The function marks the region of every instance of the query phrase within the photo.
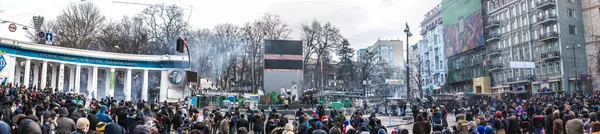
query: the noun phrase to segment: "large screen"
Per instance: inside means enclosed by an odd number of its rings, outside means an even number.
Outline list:
[[[298,89],[300,95],[302,91],[303,77],[303,50],[302,41],[282,40],[265,40],[264,47],[264,55],[263,59],[264,69],[264,80],[263,86],[265,93],[280,92],[282,88],[289,89],[296,85]]]
[[[443,14],[444,35],[445,53],[447,57],[484,45],[485,40],[483,34],[483,28],[481,4],[481,0],[442,0],[442,16]]]

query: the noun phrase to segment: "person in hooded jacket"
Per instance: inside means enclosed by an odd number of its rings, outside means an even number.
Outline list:
[[[385,126],[382,125],[381,120],[376,120],[375,123],[376,124],[373,128],[373,130],[378,130],[382,129],[387,132],[387,128],[386,130]]]
[[[21,134],[42,134],[42,132],[40,124],[38,123],[39,119],[33,113],[32,109],[28,109],[25,113],[26,113],[26,116],[22,118],[18,121],[18,128],[16,132],[16,133]]]
[[[546,108],[544,113],[545,113],[546,116],[545,117],[544,129],[547,134],[553,134],[553,121],[554,123],[553,111],[551,107],[547,107],[549,108]]]
[[[64,107],[60,109],[59,113],[59,117],[56,121],[57,125],[55,129],[57,134],[67,134],[72,132],[76,130],[75,122],[72,119],[68,118],[68,112],[67,108]]]
[[[298,134],[309,134],[308,131],[312,127],[308,121],[307,121],[305,116],[300,116],[299,118],[298,116],[298,121],[299,121],[297,129],[298,130]]]
[[[129,112],[126,117],[126,121],[127,125],[126,130],[129,132],[133,132],[137,126],[138,125],[136,119],[136,110],[133,108],[132,107],[130,111],[129,109]]]
[[[419,114],[416,119],[415,123],[413,125],[413,133],[416,134],[429,134],[431,129],[431,128],[430,124],[426,121],[424,121],[423,116]]]
[[[95,131],[96,126],[99,121],[97,116],[96,115],[98,111],[98,110],[99,109],[95,108],[91,110],[89,114],[88,112],[87,118],[90,124],[89,129]]]
[[[565,130],[563,126],[563,123],[561,118],[560,117],[560,112],[558,111],[554,111],[552,115],[552,116],[554,119],[552,127],[552,131],[553,133],[551,134],[563,134]]]
[[[329,134],[342,134],[341,129],[338,127],[334,125],[335,126],[331,127],[330,131],[329,129]]]
[[[249,125],[249,121],[245,119],[245,115],[243,114],[238,115],[240,116],[240,119],[238,119],[237,124],[237,126],[241,128],[242,127],[244,127],[248,129],[250,128]]]
[[[568,118],[568,120],[565,127],[566,129],[566,134],[583,134],[585,133],[584,124],[582,120],[578,118]]]
[[[264,117],[259,113],[255,113],[254,115],[253,122],[253,126],[252,130],[253,130],[255,134],[263,134],[264,130]]]
[[[99,122],[103,122],[107,123],[109,122],[113,122],[112,117],[111,119],[110,115],[107,114],[108,110],[107,112],[108,109],[107,106],[103,105],[101,108],[100,112],[96,114],[97,117]]]
[[[310,134],[327,134],[327,132],[323,130],[322,126],[322,122],[318,121],[315,123],[315,130],[312,130],[314,131]]]

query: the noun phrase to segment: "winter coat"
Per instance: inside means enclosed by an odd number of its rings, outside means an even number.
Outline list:
[[[554,121],[553,116],[551,116],[547,115],[546,117],[545,115],[545,124],[544,129],[545,129],[547,134],[553,134],[554,130],[553,132],[553,123]]]
[[[553,133],[551,134],[563,134],[564,130],[565,131],[563,127],[563,123],[561,119],[559,118],[555,118],[553,122],[552,129],[553,127],[552,131]]]
[[[88,134],[80,129],[77,129],[77,130],[71,133],[72,134]]]
[[[533,133],[533,126],[530,120],[528,119],[524,119],[521,121],[520,128],[522,128],[523,133],[524,132],[528,132]]]
[[[583,134],[585,132],[584,129],[584,123],[579,119],[572,119],[568,121],[567,120],[566,126],[566,130],[567,134]]]
[[[248,129],[249,129],[249,125],[248,120],[244,119],[239,119],[237,122],[237,127],[239,128],[244,127]]]
[[[100,112],[96,114],[97,117],[99,122],[104,122],[106,123],[111,122],[113,121],[111,117],[109,116],[111,115],[106,114],[107,110],[107,107],[103,105],[101,108]]]
[[[314,130],[311,134],[327,134],[327,132],[322,129],[318,129]]]
[[[90,124],[89,126],[89,130],[94,130],[95,132],[96,128],[96,124],[97,125],[99,121],[95,114],[88,113],[87,118],[88,119]]]
[[[37,122],[39,121],[37,117],[35,115],[31,114],[21,119],[18,124],[20,124],[17,126],[19,126],[16,132],[16,133],[21,134],[42,134],[41,125]]]
[[[424,121],[422,116],[417,116],[417,120],[415,122],[413,126],[413,133],[416,134],[429,134],[431,129],[431,127],[428,121]]]
[[[260,131],[264,130],[264,119],[261,115],[257,113],[256,115],[255,113],[255,116],[253,120],[253,130],[256,131]]]
[[[457,127],[458,131],[463,132],[467,132],[468,130],[468,121],[465,120],[465,115],[463,114],[459,114],[455,116],[459,119],[458,120]]]
[[[518,122],[519,121],[515,118],[517,117],[513,115],[507,118],[507,119],[509,123],[509,131],[508,131],[510,134],[515,133],[517,133],[520,129]]]
[[[229,125],[230,121],[226,119],[225,119],[223,120],[222,120],[220,125],[218,129],[219,133],[220,134],[229,134],[231,130],[230,131],[230,127]]]
[[[75,122],[71,119],[66,117],[61,117],[56,120],[57,125],[55,129],[57,133],[69,132],[69,133],[76,130],[76,126]]]
[[[543,128],[544,126],[545,121],[545,117],[542,115],[535,115],[533,118],[533,124],[534,126],[532,127],[537,128]]]

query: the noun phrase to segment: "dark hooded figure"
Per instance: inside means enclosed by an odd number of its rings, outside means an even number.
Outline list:
[[[67,108],[64,108],[64,107],[60,109],[59,113],[59,117],[56,122],[57,124],[56,128],[55,129],[58,134],[66,133],[70,133],[76,130],[75,122],[72,119],[68,118],[68,112]]]
[[[136,114],[136,110],[132,108],[131,109],[126,117],[127,127],[128,128],[126,128],[128,132],[130,132],[134,131],[137,125],[136,116],[137,116]]]

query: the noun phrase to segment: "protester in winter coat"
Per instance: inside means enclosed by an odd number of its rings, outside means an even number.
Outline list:
[[[264,117],[262,117],[262,115],[258,113],[255,113],[254,115],[253,122],[253,126],[252,130],[256,133],[256,132],[261,133],[265,131],[263,131],[264,129],[264,124],[263,126],[264,122]]]
[[[64,107],[60,109],[59,114],[60,115],[56,122],[57,124],[56,129],[56,133],[59,134],[67,134],[72,132],[76,130],[75,123],[72,119],[68,118],[68,112],[67,108]]]
[[[531,120],[529,119],[528,114],[522,114],[521,116],[523,117],[519,117],[517,118],[521,118],[520,124],[520,128],[522,128],[522,133],[533,133],[534,131],[533,125]],[[541,119],[543,123],[543,118],[541,118]],[[542,124],[541,126],[543,126]]]
[[[42,134],[42,132],[40,124],[38,122],[39,120],[32,112],[25,117],[20,119],[18,122],[19,125],[17,130],[16,133],[21,134]]]
[[[544,121],[545,119],[544,128],[545,132],[548,134],[552,134],[554,133],[553,128],[553,124],[554,120],[552,108],[550,107],[549,107],[545,109],[545,116],[546,114]]]
[[[220,122],[220,125],[218,129],[219,133],[220,134],[230,134],[231,130],[230,132],[230,116],[228,115],[226,115],[224,119]]]
[[[0,133],[3,134],[10,134],[11,132],[11,130],[10,125],[9,125],[5,122],[4,121],[0,121]]]
[[[566,134],[581,134],[585,133],[584,124],[581,119],[577,118],[569,118],[566,124]]]
[[[98,111],[95,107],[94,110],[93,108],[89,114],[88,112],[87,118],[89,122],[90,126],[89,127],[90,130],[94,130],[95,132],[96,126],[97,125],[99,121],[97,116],[96,115]]]
[[[133,134],[150,134],[152,133],[151,128],[150,126],[144,125],[137,125],[133,132]]]
[[[107,123],[103,132],[105,134],[125,134],[126,132],[124,128],[116,123]]]
[[[591,133],[596,132],[600,132],[600,122],[598,122],[596,115],[596,113],[592,112],[589,114],[590,122],[590,131]]]
[[[243,114],[238,115],[240,116],[240,117],[237,122],[237,127],[239,128],[244,127],[248,129],[250,128],[249,125],[249,123],[247,119],[245,119],[245,115]]]
[[[100,112],[96,114],[97,117],[99,122],[104,122],[106,123],[111,122],[113,121],[111,117],[109,117],[111,116],[107,114],[107,108],[104,104],[101,108]]]
[[[310,134],[327,134],[327,132],[323,130],[322,126],[322,122],[318,121],[315,123],[315,130]]]
[[[339,127],[335,126],[334,126],[329,130],[329,134],[342,134],[341,129]]]
[[[560,112],[558,111],[554,111],[552,115],[553,118],[554,116],[554,119],[552,127],[553,134],[564,134],[562,133],[566,130],[563,127],[563,123],[561,118],[560,117]]]
[[[539,109],[535,109],[535,114],[533,118],[533,122],[534,132],[536,134],[541,134],[542,130],[545,125],[544,126],[545,120],[544,122],[545,118],[544,115],[542,115],[540,110]]]
[[[423,120],[423,116],[421,115],[417,115],[417,118],[413,126],[413,133],[418,134],[429,134],[431,129],[431,128],[430,124],[426,121]]]

